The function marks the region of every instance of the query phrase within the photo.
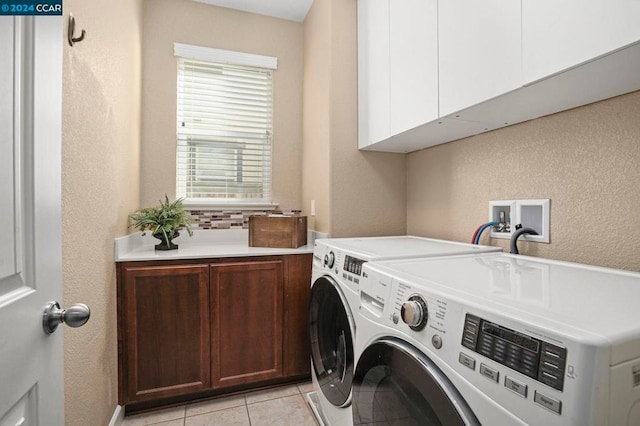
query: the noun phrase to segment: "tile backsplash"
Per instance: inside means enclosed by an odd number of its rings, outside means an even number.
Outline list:
[[[263,216],[271,214],[301,214],[299,210],[284,211],[276,210],[187,210],[195,221],[195,225],[191,225],[193,229],[248,229],[249,216],[259,215]]]

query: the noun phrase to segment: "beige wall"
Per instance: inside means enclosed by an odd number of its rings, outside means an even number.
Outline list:
[[[66,0],[64,4],[65,15],[72,12],[77,19],[77,30],[87,30],[86,40],[71,47],[67,44],[65,24],[63,100],[63,261],[64,305],[80,302],[88,304],[92,311],[90,321],[82,328],[64,330],[65,398],[65,425],[70,426],[107,425],[117,405],[117,361],[116,286],[113,239],[126,233],[127,214],[139,206],[139,159],[142,2],[129,0],[95,1]]]
[[[166,194],[171,198],[175,197],[176,94],[177,62],[172,50],[175,42],[278,57],[278,69],[274,73],[274,127],[273,150],[273,202],[279,202],[282,209],[301,209],[302,70],[303,50],[302,25],[294,22],[212,6],[188,0],[145,0],[144,5],[142,124],[141,205],[153,205]]]
[[[329,233],[332,237],[404,234],[406,229],[406,156],[402,154],[370,153],[357,151],[357,13],[355,0],[315,0],[310,12],[305,21],[305,40],[304,145],[303,190],[304,210],[308,213],[310,200],[315,198],[317,203],[316,230]],[[322,205],[318,205],[318,199],[322,200]]]
[[[408,232],[417,234],[468,242],[477,226],[488,219],[488,204],[489,200],[551,198],[550,221],[551,244],[519,242],[520,253],[549,258],[640,271],[640,92],[631,94],[458,141],[408,154]],[[482,243],[502,246],[508,252],[508,240],[491,239],[483,235]]]
[[[308,215],[308,227],[319,232],[329,233],[331,225],[330,208],[330,162],[329,158],[330,146],[330,72],[329,1],[315,0],[304,22],[304,68],[303,123],[302,204],[303,214]],[[316,216],[312,217],[310,213],[311,200],[315,200]]]

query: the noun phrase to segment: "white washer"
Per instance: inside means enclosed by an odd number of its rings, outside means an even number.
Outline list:
[[[498,247],[481,246],[455,242],[410,236],[322,239],[315,241],[309,317],[311,348],[312,377],[316,394],[316,408],[322,422],[330,426],[351,425],[352,421],[351,406],[351,386],[355,359],[354,346],[357,325],[354,314],[358,310],[360,302],[359,286],[363,265],[367,262],[378,259],[392,259],[466,254],[501,251]]]
[[[428,259],[374,262],[365,265],[360,286],[361,296],[356,343],[357,362],[352,391],[354,424],[398,420],[401,415],[408,424],[479,424],[502,426],[525,424],[552,426],[640,425],[640,274],[603,268],[500,253]]]

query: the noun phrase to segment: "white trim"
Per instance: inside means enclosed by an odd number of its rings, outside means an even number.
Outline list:
[[[274,17],[301,23],[303,23],[313,2],[313,0],[216,0],[193,0],[198,2],[220,7],[234,9],[256,14]]]
[[[117,405],[112,416],[110,421],[109,422],[108,426],[121,426],[124,421],[124,410],[122,406],[118,405]]]
[[[251,66],[272,69],[277,69],[277,57],[273,57],[254,54],[219,49],[207,47],[183,44],[179,43],[174,43],[174,56],[200,60],[206,60],[220,63],[238,65]]]
[[[183,206],[188,210],[228,210],[232,209],[236,210],[273,210],[277,209],[279,205],[278,203],[259,202],[228,202],[212,201],[208,202],[205,200],[195,200],[185,199],[183,202]]]

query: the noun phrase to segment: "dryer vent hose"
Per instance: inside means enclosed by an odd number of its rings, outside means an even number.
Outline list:
[[[520,236],[524,234],[539,235],[537,231],[531,228],[522,228],[521,225],[517,225],[516,228],[517,229],[512,236],[510,242],[510,254],[519,254],[517,246],[517,241]]]

